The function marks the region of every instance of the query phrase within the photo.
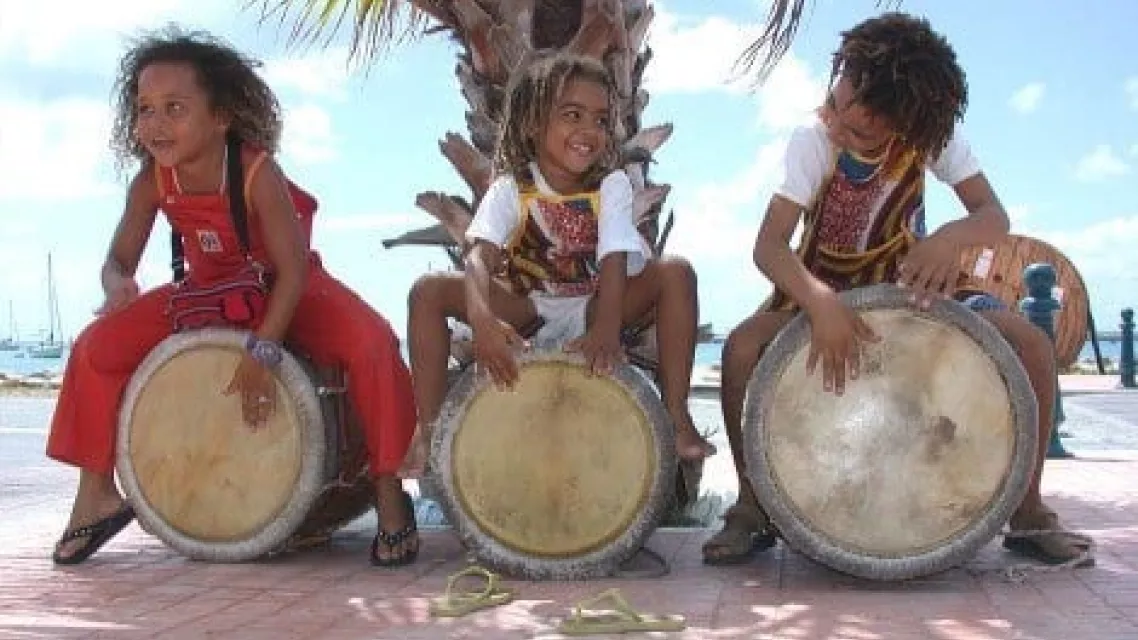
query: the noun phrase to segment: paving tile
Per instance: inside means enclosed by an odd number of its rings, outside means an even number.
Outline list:
[[[1104,454],[1093,459],[1049,461],[1044,487],[1048,503],[1059,511],[1066,525],[1094,535],[1098,565],[1091,569],[1027,572],[1017,582],[1004,575],[1007,568],[1023,562],[1001,549],[997,538],[962,567],[907,582],[887,583],[860,580],[832,571],[782,545],[739,567],[710,567],[702,564],[700,547],[714,529],[669,529],[656,532],[647,544],[668,559],[671,573],[658,579],[611,579],[571,582],[538,582],[506,577],[504,584],[518,592],[514,602],[458,619],[432,619],[428,612],[429,599],[442,593],[448,575],[464,567],[469,558],[449,529],[424,529],[421,558],[412,566],[388,570],[370,567],[366,555],[375,523],[354,525],[322,546],[260,562],[228,565],[188,561],[132,525],[87,564],[70,568],[53,567],[48,556],[62,518],[37,513],[0,532],[0,637],[25,638],[357,638],[561,638],[555,627],[579,600],[616,586],[639,610],[685,615],[688,630],[662,638],[722,640],[732,638],[888,640],[902,639],[965,640],[1138,639],[1138,524],[1138,456]]]

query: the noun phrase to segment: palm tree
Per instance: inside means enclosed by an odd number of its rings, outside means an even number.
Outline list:
[[[443,247],[455,266],[461,269],[464,234],[491,180],[491,168],[507,84],[513,73],[537,53],[564,49],[601,60],[612,73],[619,91],[617,132],[623,170],[628,174],[635,190],[634,208],[638,228],[657,253],[662,252],[674,219],[670,212],[662,227],[659,218],[670,186],[652,182],[646,174],[653,155],[673,132],[670,123],[643,128],[641,118],[650,98],[642,86],[643,74],[653,54],[644,42],[655,12],[648,0],[248,0],[262,7],[262,18],[292,22],[292,37],[300,43],[327,42],[339,29],[351,29],[350,55],[370,61],[392,43],[440,33],[449,35],[459,48],[455,70],[467,106],[467,135],[448,131],[439,143],[440,150],[469,188],[467,195],[425,191],[417,195],[416,205],[435,218],[436,223],[385,241],[383,246],[418,245]],[[632,361],[653,370],[656,362],[654,326],[646,325],[629,334],[627,342]],[[682,509],[698,498],[703,464],[682,464],[678,476],[676,508]],[[452,352],[459,360],[469,362],[471,354],[461,338],[455,338]]]
[[[568,50],[602,60],[614,75],[619,91],[619,140],[622,150],[622,165],[635,187],[637,226],[656,250],[662,250],[671,226],[671,214],[661,230],[658,219],[670,186],[651,182],[646,175],[652,155],[667,139],[673,130],[670,124],[642,128],[640,119],[650,97],[640,84],[652,51],[645,46],[645,37],[655,11],[646,0],[256,0],[262,7],[263,19],[292,20],[292,38],[302,42],[325,41],[338,30],[351,29],[351,55],[372,60],[390,44],[431,34],[447,33],[460,48],[455,71],[468,106],[466,135],[448,131],[440,142],[440,150],[469,188],[468,195],[425,191],[416,196],[416,205],[435,218],[436,223],[384,242],[384,246],[415,245],[441,246],[460,269],[463,237],[477,204],[490,184],[493,153],[507,84],[512,73],[539,51]]]

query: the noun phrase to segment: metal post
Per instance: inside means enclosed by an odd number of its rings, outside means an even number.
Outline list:
[[[1122,310],[1120,367],[1121,387],[1126,388],[1133,388],[1137,387],[1135,378],[1136,370],[1134,347],[1134,311],[1128,308]]]
[[[1033,324],[1041,329],[1054,342],[1055,338],[1054,323],[1054,313],[1060,309],[1060,303],[1054,299],[1052,292],[1056,282],[1056,273],[1052,265],[1045,263],[1034,263],[1025,268],[1023,278],[1028,294],[1019,304],[1020,312]],[[1060,390],[1056,378],[1056,386],[1053,422],[1047,455],[1048,458],[1065,458],[1073,456],[1062,445],[1059,434],[1059,427],[1065,420]]]

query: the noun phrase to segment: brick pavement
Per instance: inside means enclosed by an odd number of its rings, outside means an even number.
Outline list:
[[[336,536],[329,545],[269,561],[240,565],[215,565],[184,560],[132,525],[84,566],[55,569],[47,557],[67,511],[8,514],[0,535],[0,637],[7,638],[478,638],[555,638],[556,623],[578,599],[618,585],[634,605],[646,611],[684,614],[689,628],[684,632],[651,636],[679,638],[906,639],[910,638],[1019,640],[1087,638],[1113,640],[1138,638],[1138,467],[1138,453],[1107,452],[1049,463],[1044,493],[1070,526],[1093,534],[1098,544],[1096,568],[1029,575],[1023,584],[1008,582],[998,571],[1014,561],[993,542],[963,568],[906,583],[871,583],[836,574],[780,546],[746,566],[714,569],[700,564],[699,544],[712,532],[701,528],[658,531],[649,544],[672,562],[672,573],[664,579],[547,583],[506,580],[519,593],[514,603],[459,619],[431,620],[427,609],[430,596],[441,594],[448,574],[462,567],[466,557],[449,530],[426,531],[420,560],[413,566],[389,571],[368,566],[365,559],[374,521],[364,520]]]

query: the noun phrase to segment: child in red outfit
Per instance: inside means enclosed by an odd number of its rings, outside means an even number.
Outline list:
[[[182,238],[191,284],[203,285],[231,278],[248,263],[231,218],[226,180],[228,162],[242,162],[250,255],[269,272],[273,285],[266,307],[226,392],[241,395],[243,416],[252,428],[265,421],[275,408],[272,369],[286,340],[321,364],[343,365],[351,382],[348,394],[362,425],[378,497],[379,529],[372,551],[372,563],[388,565],[413,561],[419,547],[413,518],[395,471],[405,455],[416,421],[409,373],[400,356],[398,340],[386,320],[322,268],[318,255],[306,246],[317,201],[286,179],[271,154],[277,147],[282,127],[276,97],[254,71],[254,62],[203,33],[184,34],[175,29],[143,38],[122,60],[113,146],[121,163],[139,159],[141,168],[130,184],[125,211],[113,237],[101,277],[106,299],[97,319],[76,339],[67,366],[46,450],[50,458],[81,467],[80,484],[66,531],[52,557],[59,564],[81,563],[133,518],[133,511],[116,489],[113,473],[117,413],[125,386],[146,354],[174,331],[167,309],[174,284],[141,294],[133,276],[160,209]],[[240,157],[228,157],[227,136],[241,140]]]

